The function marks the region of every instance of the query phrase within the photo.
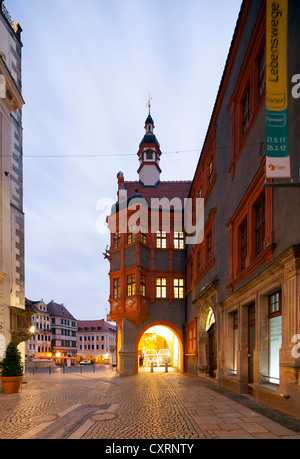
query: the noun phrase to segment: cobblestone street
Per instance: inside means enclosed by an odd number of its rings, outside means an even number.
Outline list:
[[[194,377],[175,373],[145,373],[126,378],[121,378],[109,368],[98,369],[94,372],[89,368],[85,368],[82,373],[78,370],[71,372],[27,374],[26,381],[20,394],[0,394],[0,439],[7,439],[141,439],[168,439],[172,440],[185,439],[300,439],[300,422],[257,404],[247,397],[237,396],[221,390],[213,384]]]

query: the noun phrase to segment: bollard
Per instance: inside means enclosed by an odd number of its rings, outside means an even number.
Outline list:
[[[168,363],[166,363],[165,366],[165,371],[167,374],[168,370]]]
[[[95,373],[95,364],[93,364],[93,373]]]
[[[80,371],[82,375],[82,365],[80,365]]]
[[[153,373],[153,369],[154,365],[152,361],[151,363],[151,373]]]
[[[33,365],[33,375],[35,375],[35,367]]]
[[[49,373],[51,376],[51,366],[49,366]]]
[[[65,374],[65,366],[63,366],[63,374]]]

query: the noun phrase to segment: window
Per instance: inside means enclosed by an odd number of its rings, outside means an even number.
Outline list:
[[[135,241],[135,228],[136,227],[132,226],[128,228],[127,241],[128,244],[134,243]]]
[[[259,97],[261,96],[264,91],[266,83],[266,47],[265,45],[263,51],[261,54],[258,61],[259,71],[258,91]]]
[[[182,232],[174,232],[174,248],[177,249],[184,249],[184,233]]]
[[[207,263],[210,263],[212,259],[212,233],[209,233],[208,237],[207,235]]]
[[[263,194],[255,206],[256,216],[256,225],[255,229],[256,241],[256,256],[258,256],[260,252],[262,252],[264,248],[265,228],[265,197]]]
[[[146,279],[145,275],[141,275],[140,282],[140,288],[141,294],[142,296],[146,296]]]
[[[121,237],[119,232],[116,232],[114,235],[114,246],[113,244],[114,249],[116,249],[120,248]]]
[[[156,247],[159,248],[166,248],[166,232],[164,231],[157,231],[156,238]]]
[[[135,295],[135,274],[132,274],[127,276],[127,296],[131,296]]]
[[[246,264],[247,250],[247,220],[245,220],[240,229],[241,247],[240,253],[241,259],[241,270],[245,269]]]
[[[280,360],[279,354],[282,342],[282,312],[281,291],[272,294],[268,297],[269,317],[269,382],[275,384],[279,384],[279,380],[280,374],[279,370]]]
[[[118,279],[114,279],[113,284],[113,298],[116,299],[120,298],[121,294],[120,287],[120,278],[116,278]]]
[[[166,298],[166,278],[157,278],[156,281],[156,297],[159,298]]]
[[[250,120],[250,87],[249,87],[246,92],[245,99],[244,97],[243,104],[243,118],[242,122],[243,126],[243,135],[245,135],[248,129],[249,124]]]
[[[183,299],[184,297],[184,280],[182,279],[174,279],[174,298],[177,299]]]
[[[233,315],[233,373],[236,374],[237,374],[237,361],[238,341],[238,312],[234,312]]]
[[[213,157],[211,157],[208,167],[209,177],[209,184],[211,184],[213,178],[214,172],[214,170]]]
[[[141,227],[141,242],[144,244],[148,243],[147,242],[147,232],[145,228]]]

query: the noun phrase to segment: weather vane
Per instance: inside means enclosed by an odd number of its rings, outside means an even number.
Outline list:
[[[150,96],[150,94],[149,94],[149,98],[147,102],[147,106],[149,107],[149,112],[150,114],[151,102],[151,101],[153,97]]]

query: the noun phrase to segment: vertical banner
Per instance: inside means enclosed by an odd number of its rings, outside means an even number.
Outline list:
[[[289,137],[288,128],[288,95],[287,72],[287,37],[288,15],[288,0],[267,0],[266,29],[266,178],[290,177]]]

